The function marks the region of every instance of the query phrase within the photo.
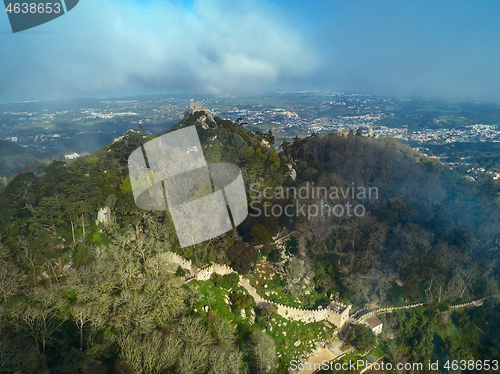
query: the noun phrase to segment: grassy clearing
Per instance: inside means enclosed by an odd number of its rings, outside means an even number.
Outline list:
[[[314,293],[307,295],[303,293],[296,297],[286,293],[283,289],[285,282],[278,274],[276,274],[269,263],[262,261],[258,263],[258,264],[255,270],[248,277],[252,286],[256,288],[258,294],[267,300],[284,305],[299,308],[313,308],[317,301],[324,301],[324,295],[318,295]],[[267,284],[267,288],[263,286]]]
[[[324,322],[311,323],[307,324],[296,321],[289,321],[279,315],[276,318],[270,321],[266,328],[268,333],[272,336],[276,344],[276,351],[278,356],[279,368],[278,373],[285,373],[290,364],[290,360],[296,360],[300,357],[308,357],[316,347],[316,343],[323,341],[330,342],[333,328],[328,328]],[[294,343],[298,340],[302,341],[300,345],[296,347]]]
[[[384,356],[386,356],[385,355],[384,351],[379,347],[381,347],[380,343],[376,348],[371,351],[370,354],[371,355],[376,358],[378,359]]]
[[[276,344],[276,352],[278,356],[279,368],[276,373],[286,373],[291,360],[296,360],[300,357],[308,357],[316,347],[316,343],[324,341],[331,342],[331,337],[335,327],[329,327],[323,322],[312,323],[306,324],[302,322],[294,321],[290,321],[278,315],[267,323],[259,319],[260,311],[254,303],[246,309],[246,315],[250,316],[252,308],[256,313],[257,317],[254,325],[250,324],[248,317],[243,319],[240,314],[236,314],[231,311],[231,306],[224,300],[229,299],[230,290],[216,287],[211,280],[205,281],[200,281],[194,280],[185,285],[200,295],[201,299],[196,307],[195,313],[202,318],[208,318],[212,315],[216,315],[228,320],[242,332],[248,332],[265,329],[268,334],[272,337]],[[247,293],[242,287],[237,286],[232,291],[241,290]],[[294,344],[298,339],[302,342],[297,348]],[[206,306],[210,307],[207,313],[203,308]],[[263,280],[264,273],[257,278]]]
[[[231,321],[233,325],[246,325],[246,327],[251,326],[247,318],[242,318],[240,313],[235,314],[231,310],[230,302],[226,302],[229,298],[231,291],[215,286],[211,280],[205,281],[200,281],[194,280],[188,283],[188,286],[202,297],[196,308],[195,313],[201,317],[206,317],[211,313]],[[245,310],[247,316],[250,315],[252,308],[256,307],[255,301],[252,305]],[[237,286],[232,291],[234,292],[240,290],[248,295],[248,293],[244,288]],[[209,307],[207,312],[203,308],[207,306]]]

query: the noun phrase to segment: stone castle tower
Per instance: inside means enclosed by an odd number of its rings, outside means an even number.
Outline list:
[[[335,325],[340,329],[349,319],[349,313],[352,306],[350,305],[345,305],[341,303],[331,303],[326,309],[327,312],[326,317],[327,321]]]
[[[184,112],[184,118],[188,117],[188,116],[193,114],[196,112],[209,112],[209,110],[205,107],[203,107],[202,103],[196,102],[192,102],[194,103],[190,103],[190,107],[189,107],[188,111]]]

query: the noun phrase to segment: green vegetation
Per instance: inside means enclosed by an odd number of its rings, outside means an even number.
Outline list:
[[[227,289],[232,289],[238,285],[239,280],[239,276],[237,273],[233,273],[225,275],[220,275],[215,273],[211,275],[211,280],[214,282],[215,286]]]
[[[240,275],[248,278],[259,294],[269,300],[296,307],[313,308],[334,298],[356,304],[401,305],[422,300],[430,305],[426,308],[402,311],[384,316],[384,327],[395,337],[383,336],[376,355],[387,354],[384,359],[422,362],[429,359],[463,357],[492,359],[499,353],[498,290],[500,223],[500,185],[484,181],[469,182],[454,171],[423,157],[395,140],[332,135],[314,136],[287,144],[281,154],[272,145],[272,133],[252,133],[228,121],[196,113],[174,126],[172,130],[195,124],[208,160],[233,163],[241,167],[250,200],[259,195],[247,187],[258,182],[260,193],[267,187],[302,187],[313,184],[317,187],[378,187],[376,198],[307,196],[300,203],[362,204],[366,212],[363,216],[320,217],[250,216],[234,231],[195,246],[180,248],[169,211],[148,212],[135,207],[126,163],[131,152],[153,138],[144,136],[143,129],[130,130],[124,138],[93,154],[68,164],[56,161],[38,172],[18,174],[0,193],[0,372],[79,373],[284,373],[291,359],[307,356],[317,343],[330,341],[333,328],[322,322],[306,324],[286,320],[270,306],[260,312],[248,292],[238,285]],[[228,264],[240,274],[214,275],[210,280],[184,282],[188,273],[184,268],[165,263],[165,253],[171,251],[191,261],[195,268],[214,262]],[[353,327],[348,336],[360,352],[375,347],[375,340],[363,326]],[[484,307],[450,312],[448,304],[488,296]],[[249,211],[271,204],[284,206],[294,202],[293,197],[261,199]],[[296,231],[285,244],[286,261],[282,261],[281,247],[271,239],[279,233]],[[109,220],[97,223],[97,212],[107,206],[111,212]],[[289,165],[297,172],[297,180],[291,180]]]
[[[282,257],[279,251],[275,249],[271,251],[268,256],[268,260],[275,263],[278,262],[280,262],[282,259]]]
[[[408,362],[425,362],[438,360],[443,363],[450,360],[496,359],[498,356],[490,356],[486,345],[490,343],[481,337],[481,332],[470,316],[476,311],[464,309],[449,310],[446,304],[436,304],[425,308],[408,309],[404,311],[398,311],[391,315],[387,315],[386,320],[389,330],[394,328],[396,338],[386,340],[386,360],[390,362],[403,362],[400,360],[408,360]],[[446,369],[440,367],[439,373],[448,373]],[[424,372],[430,372],[428,368],[424,368]],[[478,312],[484,308],[477,308]]]
[[[359,352],[364,353],[369,351],[376,346],[376,337],[369,327],[361,324],[356,324],[350,326],[348,333],[349,338],[349,342],[354,345]]]
[[[237,291],[239,292],[234,292],[231,297],[232,307],[233,305],[232,309],[234,313],[238,313],[242,310],[248,308],[253,302],[253,298],[250,296],[241,291]]]

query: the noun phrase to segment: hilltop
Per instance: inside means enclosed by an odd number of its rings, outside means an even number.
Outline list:
[[[286,362],[304,352],[291,347],[297,339],[317,339],[310,334],[324,334],[318,325],[300,323],[286,327],[285,320],[268,310],[260,311],[244,287],[226,284],[219,279],[203,280],[183,285],[185,270],[164,259],[171,252],[199,268],[212,262],[229,265],[263,297],[286,308],[316,309],[332,299],[353,304],[353,310],[365,305],[394,306],[423,302],[431,305],[430,309],[397,313],[385,320],[388,330],[397,338],[380,340],[395,347],[387,355],[389,360],[410,359],[419,361],[457,355],[494,357],[497,340],[490,344],[475,332],[478,326],[490,336],[498,329],[495,320],[498,299],[499,187],[493,181],[471,182],[442,164],[425,157],[395,140],[336,134],[318,135],[282,144],[283,152],[275,150],[273,133],[249,132],[240,123],[213,117],[206,111],[195,111],[166,132],[195,125],[207,162],[228,162],[241,167],[251,213],[237,229],[195,246],[180,248],[169,211],[145,211],[135,206],[126,161],[135,149],[165,133],[145,136],[143,128],[136,128],[103,149],[68,164],[56,160],[40,174],[29,172],[18,175],[5,189],[0,190],[1,280],[3,346],[0,357],[8,357],[17,349],[23,361],[5,361],[5,370],[31,371],[42,366],[46,372],[135,372],[218,373],[259,372],[286,371]],[[438,327],[447,304],[488,297],[481,312],[455,311],[443,330]],[[311,206],[363,206],[363,215],[313,215]],[[438,335],[442,338],[424,349],[411,338],[418,335]],[[291,205],[310,214],[261,214],[269,208],[284,212]],[[357,192],[335,195],[310,194],[320,188]],[[300,191],[307,191],[307,196],[279,195],[279,191]],[[358,195],[360,189],[376,188],[376,196]],[[461,333],[463,346],[451,342],[456,329]],[[36,330],[43,321],[49,328]],[[276,243],[279,237],[288,237],[284,243]],[[106,218],[97,215],[105,207]],[[244,316],[256,315],[252,323]]]

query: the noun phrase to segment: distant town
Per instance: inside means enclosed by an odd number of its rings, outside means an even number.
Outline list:
[[[104,147],[129,129],[143,126],[147,134],[153,134],[164,131],[181,120],[190,103],[199,101],[210,110],[213,116],[233,120],[241,118],[247,129],[264,131],[271,130],[277,142],[318,133],[370,131],[377,137],[392,137],[412,146],[417,151],[474,177],[482,173],[490,173],[495,180],[500,180],[500,167],[478,164],[471,155],[463,154],[458,158],[443,148],[436,151],[433,146],[451,146],[455,144],[500,143],[500,108],[478,103],[427,102],[419,99],[401,98],[379,98],[368,95],[358,95],[330,92],[298,91],[294,92],[280,92],[258,97],[242,96],[220,96],[140,97],[114,100],[110,99],[76,100],[40,103],[36,102],[17,103],[0,105],[0,139],[16,143],[25,148],[61,159],[70,160]],[[483,106],[488,109],[483,117],[477,117],[476,106]]]

